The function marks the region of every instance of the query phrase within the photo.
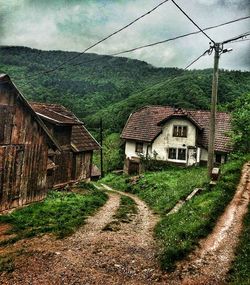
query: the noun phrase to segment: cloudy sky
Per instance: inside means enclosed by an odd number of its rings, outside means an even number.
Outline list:
[[[58,50],[82,51],[97,41],[125,25],[163,1],[161,0],[0,0],[0,45],[21,45],[46,50]],[[89,51],[100,54],[110,54],[198,30],[174,5],[170,0],[153,12],[125,30]],[[202,33],[171,42],[127,54],[125,56],[146,61],[156,66],[167,67],[177,67],[182,68],[197,57],[209,47],[209,41]],[[246,16],[250,14],[249,0],[175,0],[179,5],[188,13],[199,26],[203,28]],[[223,54],[220,63],[220,68],[250,70],[250,41],[237,42],[226,46],[234,49],[231,53]],[[243,33],[250,31],[250,19],[216,29],[207,31],[210,37],[216,41],[221,41]],[[212,56],[205,56],[191,68],[203,68],[212,67],[213,60]]]

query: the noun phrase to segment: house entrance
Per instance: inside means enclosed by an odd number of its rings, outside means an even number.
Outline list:
[[[139,164],[138,162],[130,161],[129,164],[128,174],[131,175],[138,175],[139,173]]]

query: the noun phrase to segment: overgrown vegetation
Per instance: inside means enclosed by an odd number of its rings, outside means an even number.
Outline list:
[[[114,218],[118,220],[119,221],[129,221],[130,217],[130,215],[138,213],[137,212],[137,208],[136,204],[132,198],[125,196],[121,196],[120,205],[120,206],[118,209],[118,210],[114,216]]]
[[[0,245],[5,245],[3,244],[14,242],[20,239],[35,236],[35,235],[49,232],[54,233],[57,237],[62,238],[73,233],[79,226],[83,224],[87,216],[93,214],[95,210],[104,204],[107,199],[107,195],[101,191],[91,188],[86,189],[86,184],[78,185],[78,193],[66,192],[57,192],[53,191],[49,192],[48,197],[43,202],[35,203],[23,208],[16,210],[8,215],[0,216],[0,223],[9,223],[12,227],[8,234],[15,235],[15,236],[7,240],[1,242]]]
[[[187,203],[176,213],[162,218],[155,230],[156,237],[160,240],[163,246],[163,250],[160,256],[161,264],[163,269],[170,270],[174,269],[175,261],[182,259],[197,245],[199,240],[209,234],[213,228],[218,217],[224,210],[226,206],[232,198],[234,194],[241,175],[241,169],[244,159],[236,161],[232,161],[222,167],[222,174],[220,179],[216,186],[211,190],[207,188],[207,189]]]
[[[244,94],[240,96],[237,100],[229,105],[229,109],[230,107],[233,111],[233,115],[232,126],[233,131],[231,135],[233,143],[234,143],[234,148],[237,154],[239,154],[250,153],[250,126],[249,122],[250,114],[250,93],[246,94]]]
[[[119,57],[105,56],[88,53],[82,55],[78,60],[89,63],[77,65],[71,63],[52,74],[45,74],[35,78],[35,80],[28,81],[34,73],[49,69],[76,55],[76,53],[59,51],[44,51],[22,47],[0,47],[0,54],[1,59],[0,68],[0,73],[8,73],[23,93],[29,100],[62,104],[71,110],[80,118],[85,121],[90,130],[95,132],[102,117],[104,128],[108,134],[121,131],[130,113],[142,106],[152,104],[160,104],[186,108],[201,109],[208,109],[210,105],[212,70],[183,70],[175,68],[157,68],[142,61]],[[227,104],[232,102],[241,95],[250,91],[250,72],[220,70],[220,81],[218,93],[219,109],[225,108]],[[176,79],[170,82],[168,80],[179,75]]]
[[[249,285],[250,283],[250,269],[249,271],[250,265],[250,205],[249,205],[247,214],[245,217],[243,225],[243,230],[238,247],[236,251],[236,258],[232,266],[232,268],[229,274],[228,283],[232,285],[239,285],[237,284],[245,285]]]
[[[0,272],[13,272],[14,270],[14,259],[12,255],[9,254],[7,255],[0,256]]]
[[[120,204],[118,209],[113,217],[113,221],[105,226],[103,230],[107,230],[116,231],[120,229],[121,222],[122,223],[129,223],[132,219],[132,218],[137,212],[137,208],[136,204],[132,198],[125,196],[121,196]]]
[[[175,267],[175,262],[184,258],[197,245],[199,240],[209,234],[214,226],[216,221],[234,195],[241,173],[241,168],[246,158],[242,158],[237,160],[233,160],[224,165],[223,164],[221,177],[218,183],[213,189],[209,189],[207,181],[206,168],[189,168],[185,169],[175,168],[160,172],[145,173],[142,177],[137,180],[125,176],[118,176],[111,174],[104,178],[103,182],[111,185],[115,188],[134,193],[143,199],[153,210],[161,215],[161,220],[155,228],[155,235],[160,243],[162,250],[160,254],[160,262],[164,270],[173,270]],[[187,196],[193,189],[199,187],[205,188],[202,192],[183,205],[179,212],[170,215],[166,215],[169,211],[179,200]]]
[[[122,147],[122,143],[120,139],[120,134],[116,133],[113,133],[106,136],[103,142],[103,157],[104,155],[103,167],[104,173],[107,173],[114,170],[121,169],[123,168],[124,155],[124,151]],[[94,164],[96,164],[100,169],[100,154],[99,152],[95,152],[93,159]]]
[[[179,200],[184,198],[190,194],[194,188],[203,186],[207,181],[206,172],[206,168],[199,167],[187,168],[169,167],[168,170],[157,172],[148,172],[142,175],[141,177],[133,179],[125,175],[120,175],[110,174],[101,180],[114,188],[136,194],[146,202],[156,212],[160,214],[166,214]]]

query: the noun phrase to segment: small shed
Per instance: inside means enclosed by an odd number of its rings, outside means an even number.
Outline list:
[[[12,208],[18,207],[32,202],[41,200],[46,197],[47,189],[46,177],[47,173],[48,153],[50,149],[53,152],[60,150],[60,147],[43,122],[36,114],[22,94],[18,90],[7,74],[1,74],[0,77],[0,211],[8,210]]]
[[[48,171],[48,181],[50,181],[50,186],[58,187],[81,180],[89,180],[91,176],[92,158],[94,150],[98,150],[100,146],[98,143],[88,131],[82,122],[70,111],[63,106],[58,104],[53,104],[32,102],[31,105],[34,110],[43,121],[52,134],[58,141],[62,150],[61,152],[54,152],[49,155],[49,159],[55,163],[54,171]]]

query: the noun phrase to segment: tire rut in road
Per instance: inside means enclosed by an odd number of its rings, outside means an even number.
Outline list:
[[[234,254],[242,227],[242,222],[248,206],[250,197],[250,164],[248,163],[243,166],[241,179],[236,191],[235,195],[218,221],[212,232],[205,240],[201,241],[200,246],[193,254],[191,254],[187,260],[179,263],[175,272],[170,278],[174,281],[170,284],[195,285],[218,285],[225,284],[226,276],[230,268],[231,263],[234,258]]]
[[[20,255],[15,262],[16,268],[13,273],[5,274],[0,277],[2,284],[17,284],[15,285],[37,284],[41,285],[60,284],[132,284],[136,285],[143,284],[158,284],[161,274],[155,255],[155,245],[152,235],[152,231],[157,219],[150,211],[146,205],[139,199],[129,194],[125,195],[135,200],[139,211],[131,223],[125,223],[121,226],[121,230],[117,232],[112,232],[102,231],[103,227],[112,220],[112,218],[119,206],[120,196],[125,193],[108,191],[109,200],[94,216],[87,219],[86,224],[71,236],[62,240],[56,240],[52,237],[48,235],[25,241],[25,253]]]

